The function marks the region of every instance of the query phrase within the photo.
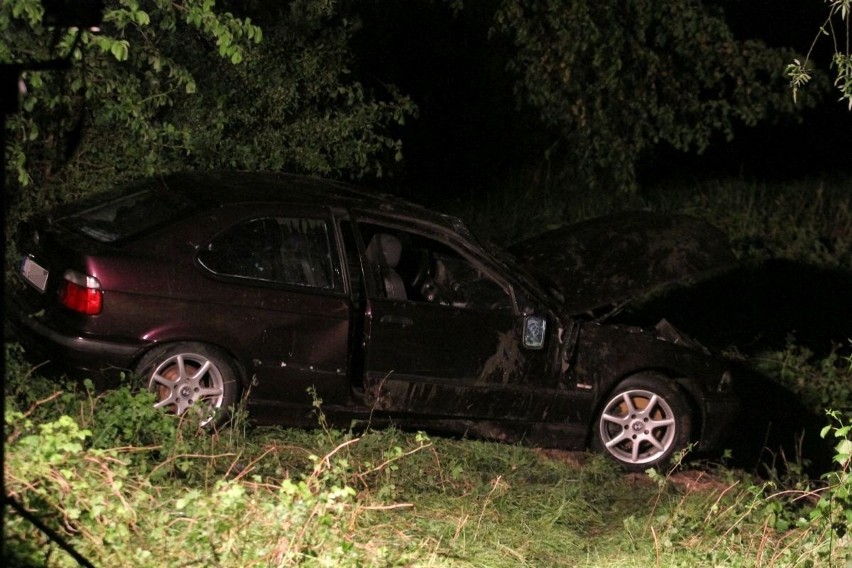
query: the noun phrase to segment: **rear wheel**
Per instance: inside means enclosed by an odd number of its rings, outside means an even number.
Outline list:
[[[678,387],[669,380],[658,375],[642,374],[626,379],[611,394],[599,413],[593,442],[595,449],[604,453],[629,470],[641,470],[668,462],[674,453],[685,448],[690,441],[692,422],[690,405]]]
[[[197,418],[200,427],[212,427],[224,423],[228,416],[228,410],[236,403],[238,388],[236,368],[228,356],[212,346],[196,343],[178,343],[156,348],[143,357],[136,369],[137,373],[144,378],[147,388],[156,394],[157,401],[154,406],[182,416],[186,415]]]

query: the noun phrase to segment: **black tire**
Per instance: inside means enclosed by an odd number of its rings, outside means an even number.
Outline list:
[[[231,359],[219,349],[208,345],[187,342],[170,344],[155,348],[142,358],[136,368],[136,372],[144,379],[146,387],[157,395],[156,408],[162,408],[179,415],[197,415],[199,427],[206,428],[222,425],[229,418],[229,411],[237,401],[238,391],[238,373]]]
[[[672,380],[653,374],[640,374],[623,380],[607,398],[598,415],[594,426],[593,439],[594,449],[607,455],[629,471],[640,471],[668,463],[674,453],[686,448],[690,441],[692,426],[692,410],[686,397]]]

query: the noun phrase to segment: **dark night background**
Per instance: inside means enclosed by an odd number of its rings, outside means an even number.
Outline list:
[[[419,104],[419,117],[407,124],[401,134],[404,141],[405,163],[400,184],[412,189],[423,187],[435,191],[481,193],[514,170],[539,163],[551,136],[537,128],[535,110],[519,109],[513,94],[513,77],[504,69],[511,47],[500,37],[489,38],[490,14],[488,3],[471,2],[455,17],[443,2],[375,2],[362,4],[363,27],[356,48],[366,80],[396,84]],[[640,185],[673,178],[681,180],[736,176],[750,179],[779,180],[832,173],[852,173],[852,114],[833,90],[816,109],[803,109],[800,115],[753,127],[740,127],[730,142],[721,137],[702,155],[687,154],[661,146],[639,164]],[[761,39],[771,46],[785,46],[806,53],[823,21],[825,9],[818,3],[760,0],[744,1],[731,0],[719,2],[737,39]],[[828,37],[820,39],[812,57],[817,64],[826,67],[833,47]]]

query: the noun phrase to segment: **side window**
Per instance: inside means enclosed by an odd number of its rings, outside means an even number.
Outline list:
[[[332,290],[341,288],[332,251],[332,239],[328,224],[324,220],[301,218],[265,217],[241,222],[216,236],[198,255],[199,263],[215,274],[267,282]]]
[[[358,226],[366,245],[366,255],[380,284],[385,289],[378,291],[386,297],[460,308],[502,311],[512,311],[513,303],[511,294],[473,262],[443,243],[415,233],[365,223]]]

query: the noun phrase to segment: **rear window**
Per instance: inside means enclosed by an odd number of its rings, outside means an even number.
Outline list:
[[[180,193],[157,188],[149,188],[135,191],[116,197],[109,198],[105,197],[105,201],[88,207],[58,220],[61,225],[74,231],[101,242],[109,243],[125,239],[145,232],[186,215],[192,208],[190,201]]]

